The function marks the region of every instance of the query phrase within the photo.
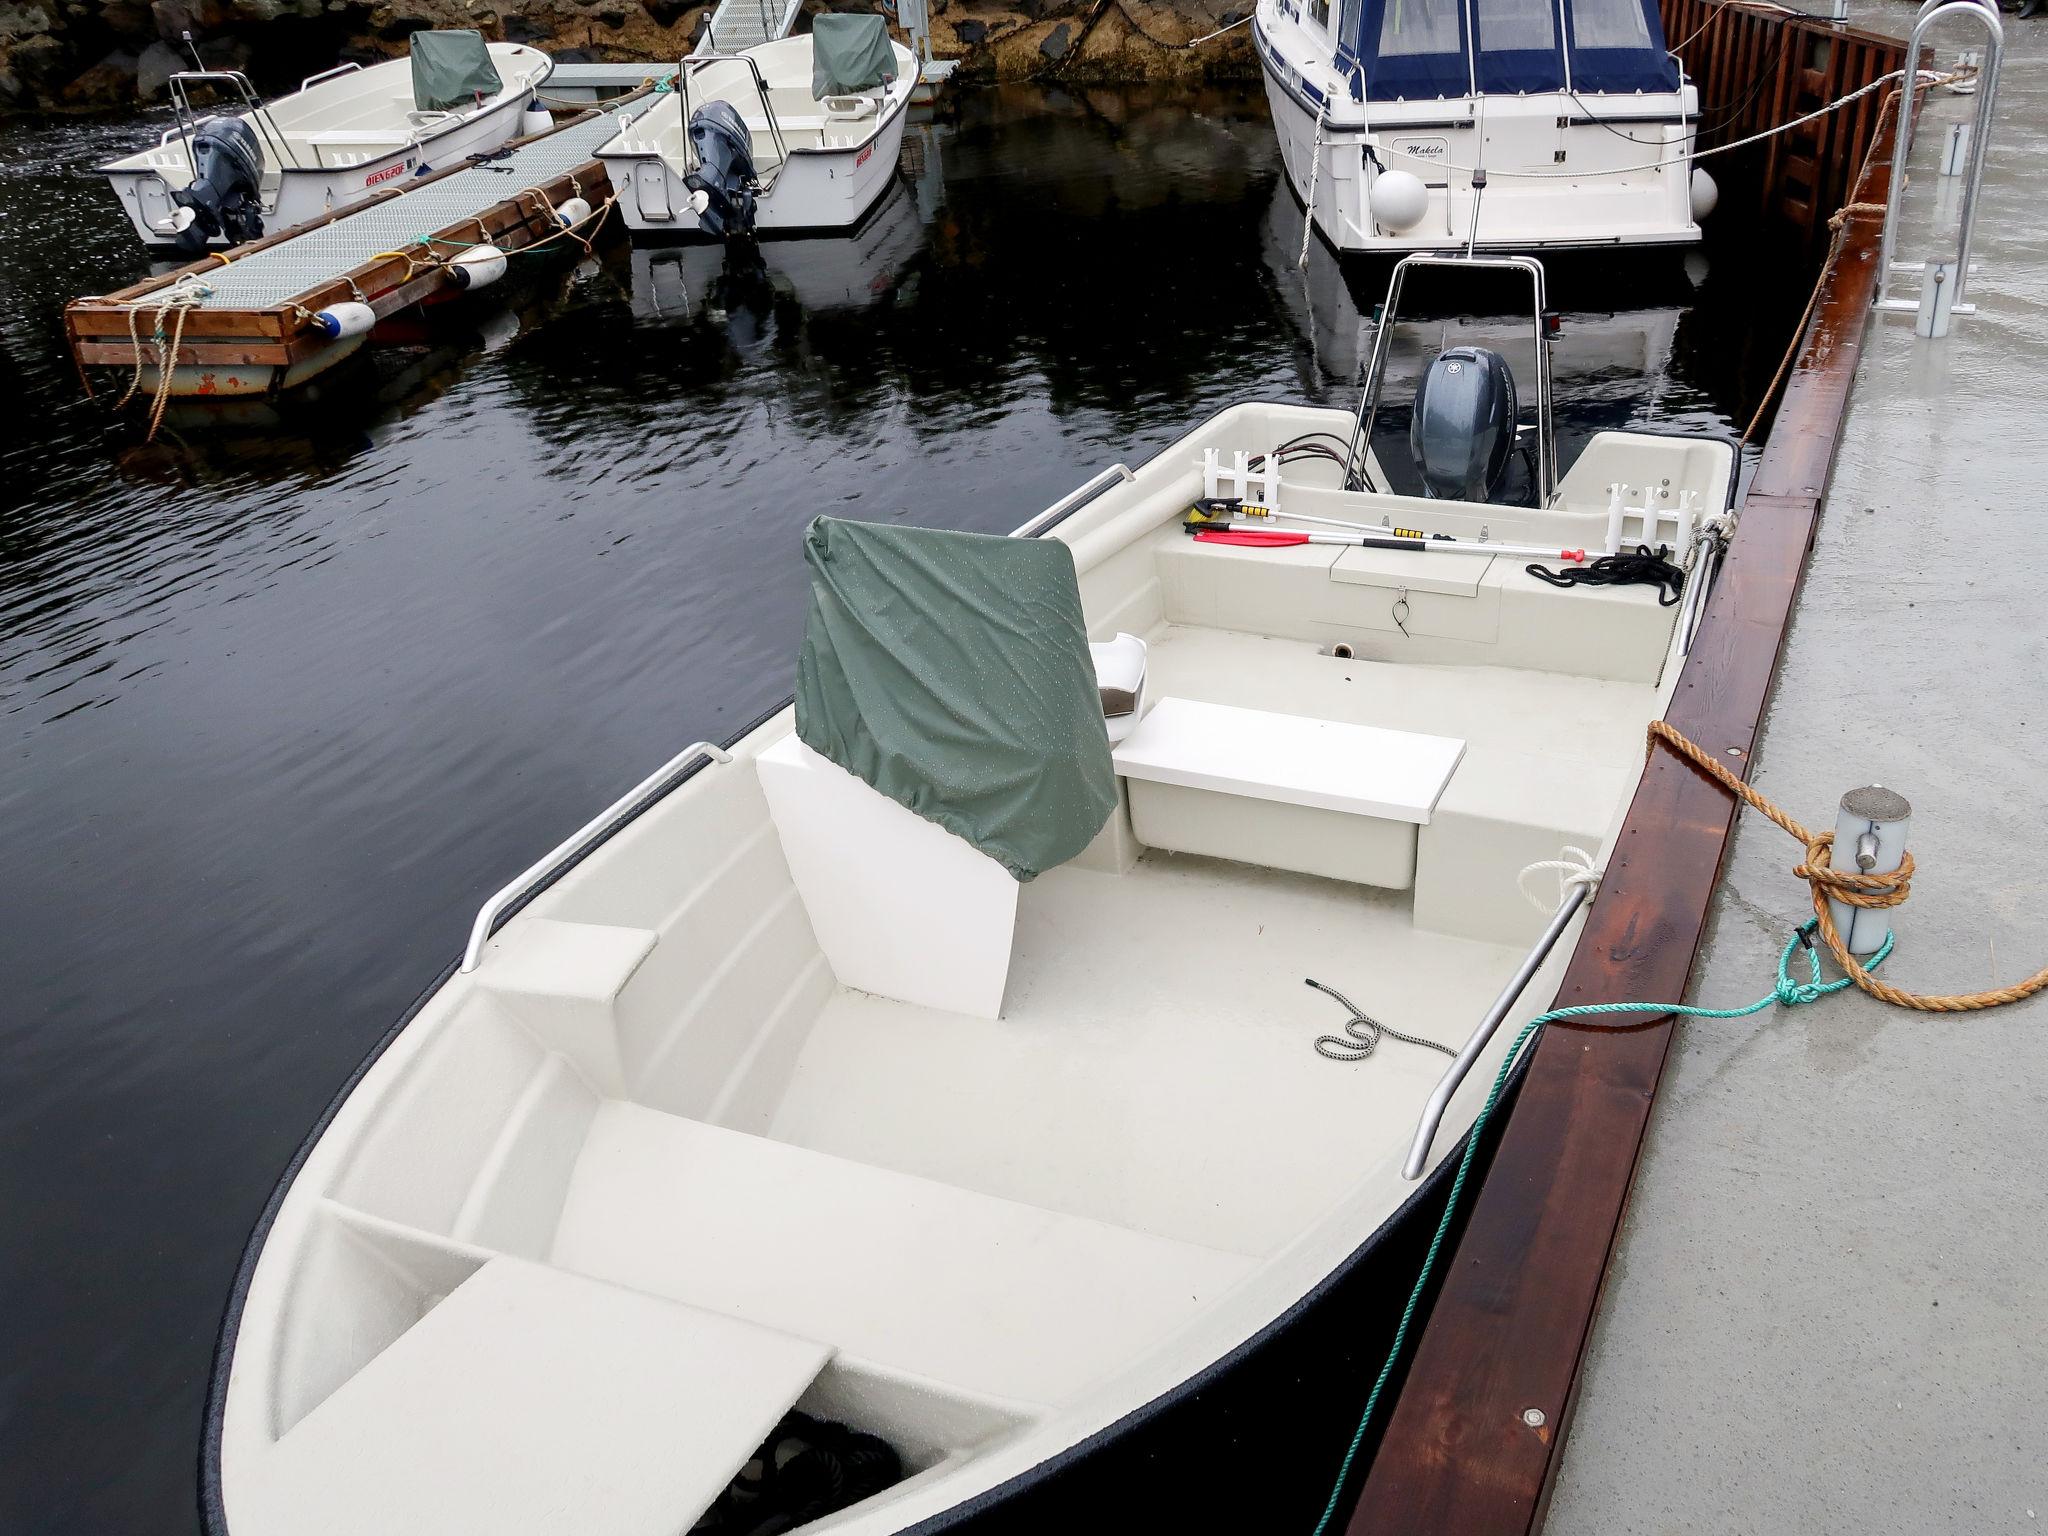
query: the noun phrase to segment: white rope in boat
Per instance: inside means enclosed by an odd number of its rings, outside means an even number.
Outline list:
[[[1573,886],[1584,885],[1590,894],[1597,891],[1601,875],[1592,857],[1586,850],[1573,845],[1564,845],[1561,859],[1537,861],[1525,867],[1517,874],[1517,885],[1525,899],[1540,912],[1550,916],[1561,909]],[[1555,870],[1558,874],[1558,894],[1555,903],[1547,904],[1530,890],[1526,882],[1529,875]]]

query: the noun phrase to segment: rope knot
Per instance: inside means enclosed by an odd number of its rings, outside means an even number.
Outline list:
[[[1794,867],[1795,876],[1809,883],[1817,894],[1858,908],[1880,910],[1898,907],[1908,898],[1915,865],[1911,853],[1906,851],[1898,868],[1891,872],[1871,873],[1834,869],[1831,862],[1833,832],[1825,832],[1806,838],[1806,859]]]
[[[1833,990],[1822,983],[1816,982],[1795,983],[1786,975],[1780,974],[1774,986],[1775,1001],[1784,1006],[1796,1006],[1815,1002]]]

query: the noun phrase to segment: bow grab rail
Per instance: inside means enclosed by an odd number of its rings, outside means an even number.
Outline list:
[[[1020,526],[1014,536],[1032,536],[1041,528],[1093,501],[1113,485],[1134,480],[1137,473],[1120,461],[1104,469]]]
[[[505,910],[596,844],[606,840],[622,819],[638,812],[669,791],[682,769],[699,755],[718,763],[729,763],[733,756],[727,749],[702,740],[691,744],[484,902],[474,922],[460,969],[463,974],[477,970],[484,948]]]
[[[1573,882],[1547,927],[1435,1088],[1422,1114],[1402,1174],[1410,1182],[1422,1177],[1434,1137],[1455,1093],[1506,1016],[1557,943],[1567,926],[1592,894],[1593,886],[1584,880]]]

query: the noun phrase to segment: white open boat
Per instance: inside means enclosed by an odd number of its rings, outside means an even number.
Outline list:
[[[349,63],[304,80],[297,91],[266,104],[240,72],[194,70],[172,76],[170,86],[176,120],[156,145],[101,166],[141,240],[153,247],[235,243],[216,231],[209,239],[185,234],[191,212],[178,198],[200,174],[195,145],[216,120],[192,108],[192,88],[208,85],[243,105],[238,117],[260,161],[253,198],[263,231],[271,233],[345,206],[405,178],[496,149],[519,133],[522,115],[554,68],[549,55],[523,44],[487,43],[473,33],[415,33],[414,49],[425,39],[457,39],[451,46],[475,55],[477,89],[422,99],[412,60],[393,60],[366,68]]]
[[[798,675],[807,700],[861,655],[899,683],[800,742],[787,706],[722,748],[695,744],[492,899],[463,959],[388,1036],[306,1143],[252,1240],[225,1325],[206,1453],[209,1525],[234,1536],[383,1532],[674,1536],[705,1515],[734,1532],[732,1482],[766,1439],[812,1434],[796,1410],[884,1440],[903,1476],[816,1524],[847,1536],[977,1519],[1080,1456],[1109,1456],[1151,1406],[1201,1388],[1349,1263],[1470,1124],[1505,1049],[1502,1015],[1552,996],[1588,891],[1579,882],[1548,916],[1519,889],[1526,868],[1577,846],[1599,861],[1641,771],[1645,726],[1670,698],[1736,468],[1726,440],[1606,432],[1550,487],[1547,373],[1538,363],[1532,505],[1393,496],[1365,449],[1384,374],[1376,353],[1361,411],[1240,403],[1205,421],[1138,469],[1106,469],[1005,540],[819,521],[809,538],[814,610]],[[1702,551],[1680,603],[1645,585],[1559,587],[1529,574],[1527,550],[1641,542]],[[1320,517],[1372,530],[1354,539],[1260,547],[1190,536],[1183,518],[1196,501],[1278,506],[1262,527]],[[1373,1033],[1305,978],[1337,988],[1392,1029],[1441,1042],[1444,1055],[1392,1038],[1348,1066],[1324,1058],[1317,1037]],[[868,540],[904,551],[899,599],[876,599],[835,551]],[[1056,832],[1080,852],[1020,885],[1016,844]],[[932,570],[973,587],[956,541],[969,541],[988,571],[975,601],[928,600]],[[858,777],[839,765],[917,720],[915,748]],[[1446,397],[1485,368],[1453,351],[1427,385]],[[999,799],[1014,841],[955,834]],[[1088,776],[1103,798],[1076,829],[1069,786]],[[1439,469],[1460,445],[1424,444]]]
[[[1712,180],[1692,165],[1699,109],[1697,91],[1666,46],[1656,0],[1259,0],[1253,30],[1287,177],[1322,233],[1339,252],[1398,252],[1456,247],[1496,250],[1691,245],[1715,200]]]
[[[838,23],[872,24],[871,68],[851,74],[820,75],[815,32],[778,40],[735,54],[698,54],[680,62],[675,92],[662,94],[599,150],[629,229],[646,236],[711,237],[754,234],[764,238],[841,232],[857,224],[893,184],[918,66],[909,50],[889,39],[880,16],[817,17],[816,27],[829,33]]]

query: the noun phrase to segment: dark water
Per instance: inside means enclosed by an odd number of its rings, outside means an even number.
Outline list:
[[[884,237],[789,250],[768,272],[721,272],[700,253],[605,254],[383,345],[308,403],[209,421],[178,416],[146,447],[133,416],[83,398],[60,339],[62,300],[132,280],[143,266],[109,197],[82,169],[134,137],[134,127],[72,122],[0,128],[0,389],[8,420],[0,452],[0,1154],[0,1530],[190,1533],[201,1406],[216,1323],[246,1231],[304,1130],[364,1051],[458,948],[480,898],[687,739],[726,736],[787,690],[800,610],[797,532],[817,512],[1003,532],[1109,461],[1137,461],[1238,396],[1349,401],[1370,278],[1347,282],[1318,245],[1306,280],[1293,268],[1301,231],[1254,87],[1212,91],[964,92],[914,138],[923,161]],[[1563,458],[1590,430],[1626,422],[1739,426],[1805,294],[1748,313],[1767,266],[1734,243],[1641,280],[1593,268],[1565,287],[1568,308],[1641,303],[1637,313],[1576,315],[1560,381]]]

